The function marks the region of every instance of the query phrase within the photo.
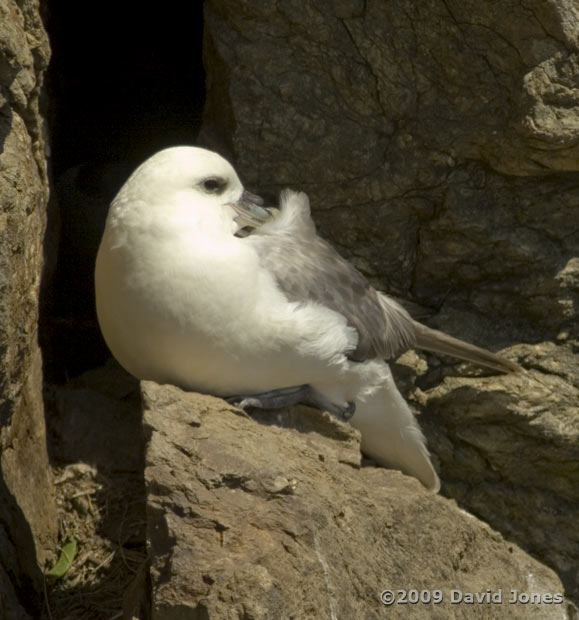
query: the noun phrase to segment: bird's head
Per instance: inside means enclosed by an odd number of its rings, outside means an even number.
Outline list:
[[[172,209],[172,213],[180,218],[195,217],[207,220],[216,218],[233,222],[238,229],[248,226],[259,226],[271,216],[263,206],[263,199],[245,190],[231,164],[217,153],[197,147],[181,146],[168,148],[157,153],[144,162],[131,176],[119,193],[119,198],[125,201],[142,201],[157,209],[166,210]]]

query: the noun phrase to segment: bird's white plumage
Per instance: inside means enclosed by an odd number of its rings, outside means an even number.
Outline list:
[[[423,436],[408,406],[394,384],[388,365],[382,359],[351,361],[347,356],[357,348],[358,333],[338,311],[311,300],[289,301],[251,242],[235,235],[239,227],[236,208],[245,190],[231,165],[217,154],[193,147],[177,147],[162,151],[145,162],[127,181],[112,204],[97,259],[95,275],[98,319],[106,341],[118,361],[135,376],[224,396],[242,393],[248,394],[308,383],[335,403],[355,402],[357,409],[351,422],[362,431],[362,449],[383,464],[391,465],[419,478],[429,489],[439,490],[438,478],[430,461]],[[298,194],[286,193],[278,226],[305,216]],[[206,179],[220,180],[220,191],[213,191]]]

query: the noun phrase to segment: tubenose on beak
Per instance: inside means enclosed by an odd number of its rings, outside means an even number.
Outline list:
[[[244,190],[237,203],[230,203],[237,214],[235,220],[241,228],[248,227],[257,228],[267,221],[272,216],[268,209],[263,207],[264,199],[248,191]]]

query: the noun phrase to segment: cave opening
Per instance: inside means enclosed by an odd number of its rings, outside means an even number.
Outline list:
[[[139,6],[108,1],[92,7],[53,0],[44,6],[44,19],[50,40],[52,55],[46,79],[45,113],[49,132],[51,192],[46,239],[46,262],[41,303],[40,335],[46,378],[50,383],[59,383],[105,361],[109,355],[98,328],[94,306],[93,275],[94,262],[110,200],[133,169],[154,152],[169,146],[194,143],[200,127],[205,95],[205,77],[202,60],[203,2],[190,3],[176,8]]]

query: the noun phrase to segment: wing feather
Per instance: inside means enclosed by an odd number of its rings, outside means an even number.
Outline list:
[[[355,361],[377,358],[392,359],[412,346],[452,356],[503,372],[522,370],[517,364],[487,350],[472,345],[415,321],[400,303],[373,288],[359,271],[337,253],[335,249],[317,235],[306,194],[286,190],[280,195],[280,212],[244,240],[254,246],[264,267],[272,273],[281,289],[290,301],[308,303],[314,302],[340,313],[358,333],[357,348],[348,356]]]
[[[317,235],[315,227],[310,215],[309,201],[305,194],[285,190],[280,197],[280,213],[243,240],[254,246],[264,267],[274,275],[280,288],[291,302],[314,302],[340,313],[358,333],[357,349],[348,355],[352,360],[359,361],[376,358],[390,359],[397,356],[414,344],[414,330],[412,318],[400,304],[376,291],[356,268],[338,254],[335,249]]]

